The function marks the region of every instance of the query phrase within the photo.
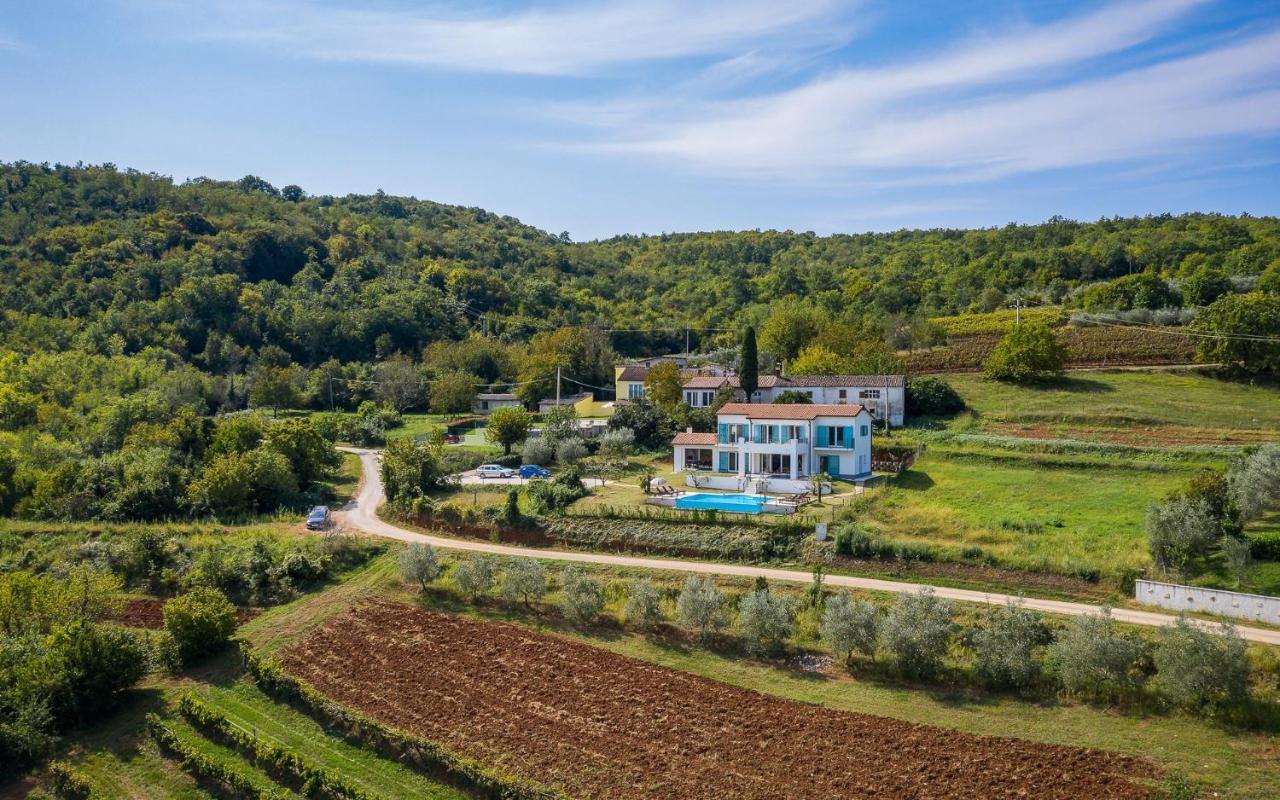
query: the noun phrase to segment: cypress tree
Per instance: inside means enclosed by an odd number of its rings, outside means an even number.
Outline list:
[[[759,383],[759,374],[758,351],[754,326],[748,326],[744,333],[741,350],[741,362],[739,368],[739,387],[745,394],[746,402],[750,403]]]

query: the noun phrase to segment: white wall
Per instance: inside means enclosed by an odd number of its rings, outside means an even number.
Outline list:
[[[1256,595],[1143,580],[1136,580],[1135,585],[1135,599],[1140,603],[1178,611],[1195,611],[1213,613],[1234,618],[1280,624],[1280,598],[1261,595]]]

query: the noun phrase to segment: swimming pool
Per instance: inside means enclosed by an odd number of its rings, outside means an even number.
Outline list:
[[[763,495],[741,494],[729,494],[696,493],[680,496],[675,501],[675,507],[681,509],[711,509],[731,512],[756,514],[762,512],[766,499]]]

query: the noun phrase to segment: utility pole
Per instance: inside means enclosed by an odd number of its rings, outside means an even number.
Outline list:
[[[556,393],[555,398],[557,407],[559,407],[561,398],[561,368],[558,364],[556,371]]]
[[[333,388],[333,376],[330,376],[328,382],[329,397],[330,403],[330,409],[332,413],[335,409],[334,405]]]
[[[1015,324],[1020,326],[1020,313],[1023,306],[1021,298],[1017,297],[1012,307],[1015,308]]]
[[[690,354],[690,328],[686,325],[685,348],[684,353],[686,357]]]

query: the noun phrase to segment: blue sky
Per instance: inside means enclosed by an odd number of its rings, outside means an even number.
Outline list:
[[[311,193],[386,192],[483,207],[580,240],[622,233],[757,228],[829,232],[1033,222],[1058,214],[1075,218],[1198,210],[1280,214],[1280,4],[1272,0],[1124,0],[1109,2],[840,2],[836,0],[563,0],[547,3],[406,0],[0,0],[0,160],[111,162],[176,177],[261,175],[279,186],[296,182]]]

